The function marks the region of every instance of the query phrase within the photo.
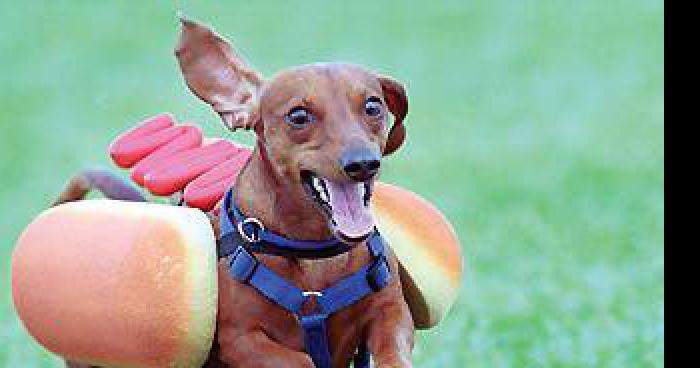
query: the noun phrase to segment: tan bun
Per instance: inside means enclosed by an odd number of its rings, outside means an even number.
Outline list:
[[[380,231],[398,258],[401,265],[401,277],[405,299],[409,304],[416,328],[425,329],[433,327],[443,319],[454,303],[460,291],[463,271],[463,260],[461,246],[454,229],[442,213],[427,201],[410,191],[386,183],[376,183],[374,195],[372,200],[373,212]]]
[[[209,352],[214,333],[217,295],[216,250],[214,235],[207,217],[199,210],[164,205],[106,200],[88,200],[64,204],[50,209],[38,216],[21,234],[12,257],[12,289],[15,308],[29,333],[48,350],[74,360],[104,366],[172,367],[201,366]]]

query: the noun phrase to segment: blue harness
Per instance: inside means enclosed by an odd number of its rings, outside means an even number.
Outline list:
[[[386,244],[376,229],[366,242],[372,260],[358,271],[342,279],[335,284],[320,291],[304,291],[270,269],[257,259],[253,253],[260,253],[291,257],[316,259],[331,257],[349,251],[352,247],[334,238],[323,241],[303,241],[287,239],[266,229],[257,219],[245,217],[236,206],[232,204],[232,190],[226,194],[221,212],[220,221],[219,257],[227,257],[229,273],[233,279],[253,287],[270,300],[295,315],[299,319],[304,335],[305,349],[312,359],[317,368],[331,368],[331,358],[326,327],[326,322],[330,315],[355,303],[371,293],[379,291],[388,284],[391,278],[391,272],[386,256]],[[354,359],[354,368],[368,368],[370,355],[364,342],[359,346]],[[311,297],[315,298],[317,308],[313,314],[302,314],[302,308]]]

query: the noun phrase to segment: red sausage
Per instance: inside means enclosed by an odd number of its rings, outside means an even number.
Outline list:
[[[218,165],[211,170],[200,176],[191,182],[185,187],[184,194],[184,199],[187,205],[207,211],[211,210],[223,196],[226,190],[233,185],[237,176],[250,157],[252,150],[243,147],[236,156]]]
[[[192,126],[178,126],[177,129],[180,129],[181,134],[175,137],[170,141],[157,149],[137,163],[133,168],[131,178],[137,183],[142,186],[144,185],[144,176],[157,165],[163,162],[167,162],[170,157],[180,152],[200,147],[203,139],[201,131],[198,127]]]
[[[140,160],[164,144],[170,141],[172,137],[178,135],[178,131],[167,129],[174,126],[174,120],[172,116],[168,114],[161,114],[146,120],[141,124],[135,128],[128,131],[117,137],[109,147],[109,153],[113,160],[119,167],[126,168],[131,167]]]
[[[193,149],[184,151],[174,155],[167,160],[155,164],[152,169],[144,177],[144,186],[154,194],[162,196],[169,195],[181,190],[191,181],[221,163],[231,158],[235,157],[239,150],[238,146],[226,140],[221,141]]]

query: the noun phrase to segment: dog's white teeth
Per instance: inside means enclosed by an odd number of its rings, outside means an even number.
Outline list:
[[[323,186],[320,178],[315,177],[312,179],[312,183],[315,189],[320,192],[323,192]]]
[[[327,203],[329,202],[329,200],[328,195],[327,195],[325,190],[321,189],[318,190],[318,191],[320,199]]]
[[[371,189],[370,184],[366,183],[362,185],[362,189],[360,193],[361,193],[362,197],[365,206],[368,206],[371,195]]]
[[[312,180],[312,184],[315,190],[318,194],[321,200],[325,202],[329,202],[328,194],[327,194],[326,190],[322,181],[322,179],[313,176]]]
[[[366,189],[364,183],[360,183],[362,184],[357,184],[357,185],[356,189],[360,197],[360,198],[364,198],[364,197],[366,193]]]

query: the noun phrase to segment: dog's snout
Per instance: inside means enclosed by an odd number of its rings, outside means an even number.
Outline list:
[[[380,154],[364,149],[362,150],[352,150],[345,153],[341,159],[341,164],[344,171],[352,180],[360,182],[367,181],[376,175],[380,167]]]

